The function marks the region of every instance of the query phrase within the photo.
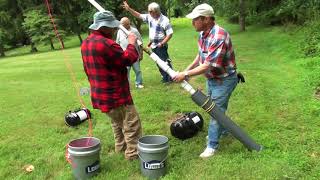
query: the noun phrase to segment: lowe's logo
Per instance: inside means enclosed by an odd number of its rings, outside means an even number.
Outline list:
[[[152,160],[154,161],[147,162],[143,162],[143,167],[144,169],[153,170],[160,169],[165,167],[165,163],[163,162],[158,161],[156,160]]]
[[[86,172],[87,174],[90,173],[94,172],[100,169],[100,166],[99,161],[97,161],[91,165],[87,166],[86,168]]]

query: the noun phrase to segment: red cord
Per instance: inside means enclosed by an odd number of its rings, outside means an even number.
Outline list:
[[[52,23],[56,38],[59,40],[61,47],[61,51],[64,57],[64,61],[67,68],[70,74],[74,87],[76,90],[79,101],[83,108],[86,108],[85,104],[80,94],[80,89],[74,72],[71,64],[69,60],[70,58],[66,55],[64,51],[64,47],[60,34],[59,34],[53,17],[51,13],[51,9],[50,4],[48,0],[44,0],[46,1],[46,5],[48,10],[48,14]],[[88,116],[88,122],[89,126],[88,131],[88,136],[91,137],[92,137],[92,123],[91,118],[92,117]],[[67,161],[73,166],[71,159],[70,160],[68,150],[66,150],[66,152],[65,156]],[[68,149],[68,145],[67,143],[66,148]]]

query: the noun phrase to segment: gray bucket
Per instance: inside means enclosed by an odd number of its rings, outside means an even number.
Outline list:
[[[140,165],[142,174],[147,177],[151,179],[156,179],[166,174],[166,162],[168,155],[169,144],[168,143],[168,138],[164,136],[160,135],[150,135],[142,137],[141,137],[138,142],[138,153],[140,160]]]
[[[99,153],[101,148],[100,147],[100,140],[96,138],[92,137],[84,137],[82,138],[76,139],[69,142],[68,147],[69,161],[71,162],[72,168],[73,173],[76,179],[87,179],[97,174],[100,170],[100,158]]]

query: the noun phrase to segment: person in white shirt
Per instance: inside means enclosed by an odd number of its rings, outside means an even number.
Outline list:
[[[136,42],[135,46],[139,54],[139,58],[132,66],[136,76],[135,83],[135,87],[140,89],[143,88],[144,88],[142,77],[142,73],[140,67],[140,62],[143,58],[143,52],[142,47],[140,47]],[[129,18],[125,17],[123,17],[120,21],[121,24],[129,31],[135,34],[138,40],[139,39],[142,43],[142,39],[140,34],[136,28],[132,27]],[[128,41],[127,36],[123,31],[119,30],[118,29],[116,40],[117,43],[120,44],[121,48],[124,50],[126,49],[128,45]],[[131,67],[129,65],[128,68],[128,79],[130,79],[130,71]]]
[[[159,4],[158,4],[154,2],[149,4],[148,6],[148,10],[149,14],[142,14],[136,11],[130,7],[126,1],[124,1],[122,7],[129,12],[134,16],[142,20],[146,23],[148,23],[149,29],[149,38],[150,42],[148,46],[151,47],[152,51],[160,57],[163,61],[167,63],[170,68],[172,68],[171,61],[169,57],[168,50],[168,42],[171,38],[173,34],[173,30],[168,18],[161,13]],[[172,82],[172,78],[163,70],[158,66],[160,72],[162,77],[162,82],[164,83],[168,83]]]

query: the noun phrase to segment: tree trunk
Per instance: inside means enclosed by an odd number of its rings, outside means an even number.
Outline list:
[[[0,57],[4,57],[5,55],[4,48],[1,44],[0,46]]]
[[[65,49],[65,47],[63,39],[61,37],[60,41],[61,40],[62,49]]]
[[[239,19],[240,31],[245,31],[245,4],[244,0],[239,0]]]
[[[79,37],[80,45],[81,45],[83,40],[82,39],[81,34],[79,33],[77,33],[78,39]]]
[[[39,52],[38,51],[34,43],[32,41],[31,44],[31,53],[35,52]]]
[[[51,39],[50,40],[51,50],[54,50],[55,48]]]

